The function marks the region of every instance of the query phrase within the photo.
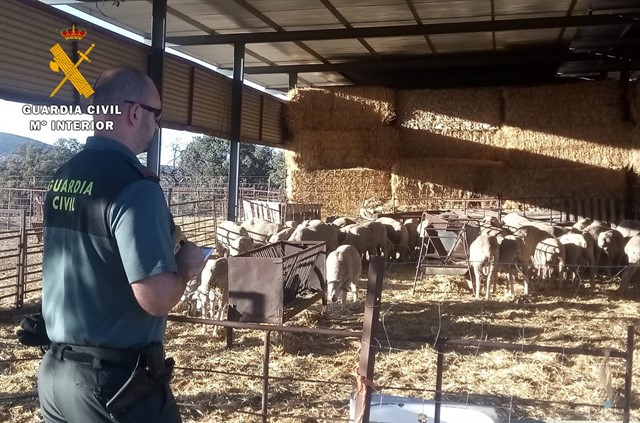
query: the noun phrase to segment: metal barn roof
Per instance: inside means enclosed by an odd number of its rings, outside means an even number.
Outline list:
[[[168,45],[221,68],[233,68],[233,44],[245,44],[245,78],[268,88],[286,90],[292,74],[299,85],[320,86],[349,85],[382,85],[399,88],[417,88],[541,83],[567,77],[590,79],[633,77],[640,66],[640,1],[635,0],[216,0],[168,0],[166,28]],[[65,4],[132,31],[147,38],[151,37],[153,0],[86,1],[44,0],[49,4]]]

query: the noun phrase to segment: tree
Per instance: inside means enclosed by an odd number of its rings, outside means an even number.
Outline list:
[[[178,167],[184,175],[189,176],[192,180],[197,181],[199,186],[211,186],[226,182],[229,171],[229,141],[218,138],[207,136],[194,137],[182,153],[178,162]],[[271,185],[277,188],[284,185],[284,155],[273,148],[259,145],[242,143],[240,147],[240,167],[239,171],[240,179],[245,180],[249,183],[258,183],[257,178],[261,178],[263,183],[271,177]]]
[[[60,138],[51,146],[36,144],[25,144],[18,147],[12,155],[4,158],[0,164],[0,185],[5,187],[22,188],[30,187],[37,188],[44,188],[57,169],[65,162],[83,148],[83,145],[79,143],[76,139],[64,138]]]

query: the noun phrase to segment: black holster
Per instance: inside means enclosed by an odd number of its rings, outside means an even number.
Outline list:
[[[165,359],[163,345],[160,343],[153,343],[142,350],[137,364],[129,378],[113,397],[107,402],[106,407],[113,418],[117,419],[121,416],[132,406],[154,391],[169,383],[171,379],[174,365],[174,360],[170,358]]]

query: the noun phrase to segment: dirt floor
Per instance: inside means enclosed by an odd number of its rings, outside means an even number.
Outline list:
[[[432,276],[419,278],[413,295],[415,267],[411,265],[387,266],[383,292],[374,381],[382,394],[432,399],[436,381],[436,354],[432,344],[388,341],[387,337],[436,335],[449,338],[607,350],[626,350],[627,326],[640,326],[640,289],[635,289],[622,296],[616,292],[617,282],[599,281],[557,290],[538,291],[526,298],[505,296],[501,286],[489,302],[473,300],[462,277]],[[445,400],[494,406],[504,422],[527,419],[586,420],[621,420],[624,388],[625,364],[620,359],[551,353],[493,350],[473,346],[447,348],[444,360],[443,388]],[[172,383],[185,422],[260,422],[262,381],[263,331],[237,330],[235,347],[228,351],[222,338],[214,338],[199,325],[170,322],[167,339],[168,354],[176,359],[178,368]],[[271,347],[269,408],[270,422],[309,422],[349,421],[349,394],[354,390],[360,343],[357,339],[340,339],[317,335],[284,334],[279,340],[273,333]],[[41,421],[36,394],[35,376],[39,357],[37,349],[20,346],[14,335],[18,319],[6,318],[0,321],[0,422],[32,423]],[[329,320],[322,317],[319,303],[290,320],[287,324],[317,328],[361,330],[364,307],[361,302],[331,308]],[[635,348],[631,420],[640,420],[638,348]],[[363,277],[359,286],[360,299],[365,299],[366,281]],[[516,284],[517,293],[522,292],[522,284]]]

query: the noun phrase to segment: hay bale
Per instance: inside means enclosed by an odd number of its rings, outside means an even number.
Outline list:
[[[624,110],[619,83],[615,81],[598,81],[548,85],[544,86],[504,88],[503,93],[505,104],[505,124],[532,129],[553,129],[555,134],[557,130],[572,130],[604,124],[617,124],[624,121]]]
[[[494,143],[496,148],[501,148],[505,155],[505,160],[510,166],[537,168],[543,167],[556,168],[581,167],[588,165],[612,169],[620,169],[629,165],[629,151],[633,144],[633,139],[630,125],[620,122],[616,124],[590,128],[598,142],[591,138],[578,138],[540,130],[525,129],[508,125],[503,126],[494,136]],[[603,141],[606,136],[609,141]]]
[[[399,155],[399,138],[397,129],[389,127],[378,127],[373,129],[361,130],[323,131],[298,131],[295,135],[294,139],[290,146],[295,152],[290,158],[294,167],[308,170],[325,169],[340,169],[360,167],[389,170]]]
[[[580,198],[625,196],[627,190],[626,173],[622,170],[605,169],[600,167],[588,166],[561,168],[527,168],[509,165],[501,168],[486,168],[487,173],[484,177],[488,183],[482,192],[488,195],[500,195],[505,199],[536,197],[576,197]]]
[[[399,130],[400,148],[399,154],[401,158],[417,158],[415,157],[434,158],[479,159],[497,161],[507,161],[509,154],[509,150],[493,147],[493,131],[475,131],[467,133],[463,139],[455,138],[426,131],[403,128]]]
[[[496,161],[463,159],[418,159],[402,159],[397,161],[392,168],[391,184],[393,197],[398,205],[417,199],[424,199],[432,197],[443,198],[473,198],[486,189],[487,182],[485,176],[489,168],[502,168],[504,164]]]
[[[396,125],[403,128],[427,132],[456,139],[473,141],[474,132],[489,133],[497,131],[502,123],[502,102],[500,89],[494,88],[488,88],[477,89],[425,90],[399,91],[396,97],[397,120]]]
[[[329,170],[288,170],[288,201],[303,203],[321,203],[324,216],[336,215],[347,216],[358,216],[363,203],[373,201],[383,203],[390,201],[391,197],[390,172],[365,168],[355,168],[353,169]]]
[[[294,134],[302,130],[314,130],[365,129],[389,125],[395,117],[394,105],[395,99],[395,94],[393,90],[381,87],[335,87],[333,88],[303,88],[291,90],[288,94],[289,101],[285,104],[285,123],[289,131]]]

